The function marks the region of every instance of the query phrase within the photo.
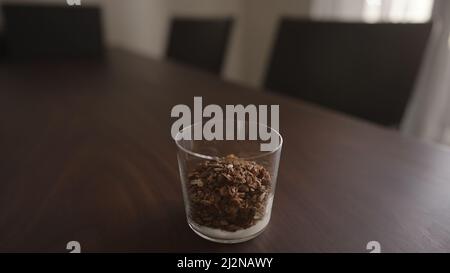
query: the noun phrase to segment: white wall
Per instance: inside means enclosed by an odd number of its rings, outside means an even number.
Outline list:
[[[310,0],[196,0],[170,0],[169,12],[169,16],[183,15],[202,16],[233,16],[235,20],[223,72],[224,78],[253,86],[261,86],[270,55],[274,37],[280,16],[284,15],[299,16],[309,16]]]
[[[157,58],[162,58],[164,54],[166,42],[169,20],[169,1],[165,0],[131,0],[127,1],[121,0],[99,0],[108,3],[104,3],[104,17],[107,34],[107,40],[109,44],[126,48],[135,52]]]

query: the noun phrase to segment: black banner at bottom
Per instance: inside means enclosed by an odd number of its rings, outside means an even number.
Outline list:
[[[104,270],[111,268],[115,272],[128,271],[132,269],[137,269],[144,272],[158,272],[162,271],[175,272],[280,272],[280,270],[287,270],[295,272],[303,270],[339,270],[337,269],[364,271],[368,269],[384,271],[397,268],[402,270],[423,266],[429,270],[434,266],[447,265],[450,255],[444,254],[331,254],[257,253],[234,254],[230,253],[198,253],[194,254],[182,253],[138,253],[108,254],[82,253],[80,254],[12,254],[0,255],[4,267],[9,263],[13,264],[15,269],[30,266],[34,269],[43,266],[47,269],[57,268],[61,269],[60,265],[63,264],[65,269],[69,269],[73,271],[82,272],[86,269],[94,269],[98,268]]]

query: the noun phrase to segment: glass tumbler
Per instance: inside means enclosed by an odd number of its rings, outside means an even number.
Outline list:
[[[181,130],[174,139],[178,148],[177,154],[183,195],[188,223],[192,230],[200,236],[211,241],[223,243],[237,243],[249,240],[257,236],[264,231],[270,220],[282,144],[282,137],[277,131],[263,124],[256,124],[265,130],[273,137],[277,138],[276,147],[267,151],[261,151],[261,145],[268,141],[256,140],[248,140],[248,122],[238,121],[235,128],[238,135],[242,129],[246,134],[245,140],[192,140],[193,131],[202,129],[202,124],[195,124]]]

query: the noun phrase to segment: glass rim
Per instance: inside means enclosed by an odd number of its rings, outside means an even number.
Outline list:
[[[174,139],[175,143],[179,149],[193,156],[209,160],[216,160],[220,157],[198,153],[181,146],[179,142],[184,139],[181,136],[185,130],[190,129],[202,123],[203,122],[198,122],[190,125],[184,128],[177,133]],[[270,155],[275,153],[281,149],[283,144],[283,138],[279,131],[265,124],[257,122],[252,122],[240,120],[235,120],[236,122],[255,123],[259,126],[263,126],[267,129],[273,131],[280,140],[279,144],[273,149],[269,151],[265,151],[255,156],[247,157],[241,159],[247,160],[251,160]],[[192,140],[190,141],[202,141],[200,140]],[[225,121],[228,119],[222,119]],[[207,139],[203,141],[208,141]],[[234,141],[233,140],[229,140],[230,141]],[[223,141],[229,141],[226,140]]]

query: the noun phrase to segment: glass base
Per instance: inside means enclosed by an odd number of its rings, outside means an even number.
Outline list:
[[[261,229],[257,232],[245,237],[233,238],[222,238],[212,237],[203,233],[195,228],[196,224],[195,224],[188,222],[189,226],[196,234],[205,239],[213,242],[227,244],[233,244],[240,243],[251,240],[259,235],[266,229],[267,225],[266,225]]]

